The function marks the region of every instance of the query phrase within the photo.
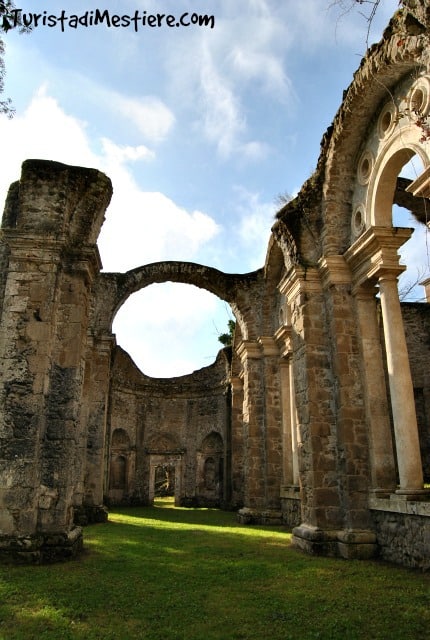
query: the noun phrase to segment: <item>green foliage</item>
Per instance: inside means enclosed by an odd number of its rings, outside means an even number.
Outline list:
[[[236,324],[234,320],[230,319],[228,321],[228,332],[226,333],[220,334],[218,337],[218,341],[225,346],[231,346],[233,343],[235,328]]]
[[[86,550],[81,559],[60,565],[37,567],[0,567],[0,640],[184,640],[309,640],[317,638],[325,640],[400,640],[427,638],[430,621],[429,595],[430,574],[424,574],[372,561],[351,561],[307,556],[290,547],[290,535],[283,527],[242,526],[237,523],[235,514],[209,509],[181,509],[161,500],[154,508],[121,509],[111,514],[109,523],[89,527],[85,530]]]

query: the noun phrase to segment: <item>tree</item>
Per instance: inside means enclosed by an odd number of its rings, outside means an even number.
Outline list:
[[[0,97],[4,90],[4,80],[6,71],[4,62],[5,46],[2,35],[13,29],[18,28],[20,33],[29,32],[31,28],[23,26],[19,14],[14,14],[16,7],[13,0],[0,0]],[[14,111],[10,97],[0,101],[0,114],[3,114],[9,117],[13,117]]]

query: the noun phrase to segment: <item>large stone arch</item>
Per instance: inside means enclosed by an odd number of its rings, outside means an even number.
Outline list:
[[[254,303],[259,297],[263,284],[263,269],[245,274],[228,274],[213,268],[190,262],[166,261],[145,265],[131,270],[125,273],[100,273],[94,288],[94,314],[92,324],[92,329],[95,334],[110,334],[114,317],[118,310],[124,303],[130,295],[152,284],[174,282],[193,285],[206,290],[229,303],[240,326],[243,339],[254,339],[258,334],[260,317],[258,308]]]

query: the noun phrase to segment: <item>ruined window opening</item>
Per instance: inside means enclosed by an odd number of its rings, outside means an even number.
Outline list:
[[[162,284],[153,284],[131,295],[119,310],[114,320],[113,329],[117,342],[131,357],[144,374],[154,377],[166,378],[184,375],[212,364],[222,346],[218,340],[218,336],[226,331],[229,319],[234,317],[228,304],[211,293],[192,285],[167,282]]]

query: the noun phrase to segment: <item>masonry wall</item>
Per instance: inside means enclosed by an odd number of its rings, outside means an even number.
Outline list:
[[[422,460],[423,464],[424,482],[430,483],[430,372],[429,368],[430,358],[430,303],[403,303],[402,308],[406,338],[413,382]]]
[[[111,504],[150,504],[154,497],[157,469],[164,468],[173,470],[175,478],[174,494],[176,503],[185,506],[227,506],[230,493],[230,456],[231,447],[229,423],[230,419],[229,366],[224,349],[220,352],[215,363],[189,375],[168,379],[157,379],[146,376],[138,369],[128,354],[118,347],[115,351],[112,369],[108,420],[109,440],[109,470],[106,489],[107,501]]]

